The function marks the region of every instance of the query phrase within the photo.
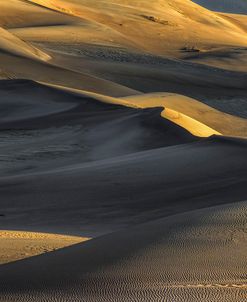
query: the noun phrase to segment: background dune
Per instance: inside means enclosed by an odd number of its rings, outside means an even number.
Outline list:
[[[216,0],[212,1],[208,0],[192,0],[195,2],[210,9],[215,11],[230,12],[235,13],[246,14],[247,12],[247,5],[246,0]]]

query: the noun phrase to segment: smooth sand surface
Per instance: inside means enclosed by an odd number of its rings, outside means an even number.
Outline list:
[[[188,0],[138,0],[10,0],[0,2],[0,260],[0,267],[0,301],[168,301],[243,302],[247,294],[246,279],[247,123],[247,55],[246,16],[213,11],[202,7]]]
[[[193,39],[194,43],[200,42],[196,34],[200,32],[200,39],[207,44],[229,43],[233,44],[246,45],[247,41],[243,31],[231,23],[216,14],[197,5],[188,0],[174,0],[169,2],[160,0],[155,2],[144,0],[136,2],[127,0],[125,1],[116,0],[108,2],[100,0],[96,3],[88,0],[75,0],[69,1],[59,0],[55,1],[51,0],[32,0],[31,3],[36,3],[54,10],[62,12],[88,20],[93,23],[99,23],[103,25],[101,28],[102,37],[107,29],[117,32],[120,36],[124,35],[127,39],[127,43],[131,43],[133,46],[157,53],[166,51],[170,44],[172,48],[184,45],[186,40]],[[121,43],[117,36],[114,44]],[[174,40],[174,34],[179,34],[178,38]],[[187,33],[180,36],[182,29]],[[145,31],[140,30],[145,24]],[[215,35],[211,35],[212,27]],[[194,33],[189,29],[194,27]],[[121,17],[117,14],[121,10]],[[165,30],[165,40],[163,34]],[[159,42],[163,39],[163,43]]]
[[[56,235],[57,234],[39,233],[18,231],[0,230],[0,265],[2,264],[11,262],[49,252],[88,240],[88,238],[83,238],[74,236]]]
[[[1,34],[0,43],[0,51],[3,52],[12,53],[10,54],[24,56],[28,58],[34,59],[49,60],[50,56],[29,45],[25,42],[16,37],[7,31],[0,27],[0,36]]]

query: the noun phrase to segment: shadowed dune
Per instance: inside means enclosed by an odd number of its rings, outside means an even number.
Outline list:
[[[176,301],[197,301],[199,300],[217,302],[243,301],[246,294],[247,281],[245,277],[245,268],[238,263],[245,263],[246,233],[245,217],[246,203],[237,203],[228,205],[190,212],[155,221],[95,239],[88,242],[48,254],[0,267],[1,285],[0,290],[1,296],[0,301],[28,301],[54,301],[54,299],[61,301],[128,301],[142,301],[148,297],[148,301],[155,301],[164,299]],[[229,269],[229,261],[233,269]]]
[[[246,140],[220,137],[213,137],[197,143],[174,146],[144,151],[98,161],[62,166],[52,169],[51,165],[46,171],[14,176],[2,176],[0,181],[1,185],[0,191],[2,198],[1,207],[5,217],[0,220],[0,225],[8,229],[28,229],[42,231],[48,230],[55,233],[64,231],[89,237],[115,230],[127,225],[194,209],[222,203],[242,200],[246,195]]]
[[[20,173],[55,167],[63,166],[67,164],[78,163],[112,157],[150,149],[195,141],[198,140],[182,128],[160,117],[161,108],[141,110],[101,102],[89,95],[78,94],[56,88],[41,85],[34,82],[17,80],[19,81],[0,81],[1,98],[0,102],[1,114],[0,118],[1,140],[2,173]],[[109,99],[116,100],[112,98],[101,96],[101,100]]]

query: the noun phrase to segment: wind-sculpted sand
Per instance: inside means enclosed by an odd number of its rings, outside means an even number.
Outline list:
[[[57,250],[57,249],[62,248],[88,240],[87,238],[83,238],[74,236],[68,236],[52,234],[44,233],[39,233],[18,231],[0,230],[0,264],[2,264],[19,260],[41,254]]]
[[[2,301],[44,301],[52,301],[56,300],[63,301],[141,301],[145,300],[150,301],[164,300],[169,301],[219,301],[244,301],[247,291],[247,283],[245,272],[247,240],[246,233],[246,202],[239,203],[190,212],[155,221],[89,241],[83,244],[2,267],[0,271]]]
[[[232,1],[201,1],[208,9],[187,0],[96,0],[8,0],[0,3],[0,301],[31,301],[96,301],[243,302],[247,294],[246,259],[247,243],[246,230],[247,170],[247,37],[246,16],[234,14]],[[237,0],[234,7],[244,12],[243,1]],[[210,5],[217,11],[219,6],[221,12],[209,11]]]

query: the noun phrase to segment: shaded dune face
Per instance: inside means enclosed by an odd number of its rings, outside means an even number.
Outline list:
[[[237,264],[245,259],[243,250],[246,246],[246,242],[242,241],[244,235],[246,203],[236,203],[187,213],[141,225],[134,228],[112,234],[69,248],[0,268],[1,284],[0,293],[4,302],[13,299],[20,301],[28,300],[35,301],[42,301],[44,292],[46,301],[58,300],[67,301],[71,299],[75,301],[143,301],[143,297],[148,297],[148,301],[155,301],[159,298],[163,299],[165,293],[165,298],[183,302],[185,297],[189,301],[198,301],[198,297],[207,301],[241,301],[245,296],[247,283],[244,277],[244,267]],[[229,259],[231,259],[231,265],[235,268],[234,272],[229,269]]]
[[[61,230],[66,230],[72,234],[85,234],[86,238],[119,229],[125,226],[197,208],[205,207],[228,202],[243,200],[246,195],[246,140],[216,137],[197,143],[161,148],[103,160],[69,165],[52,168],[52,164],[43,172],[31,173],[1,178],[2,211],[6,215],[0,222],[5,227],[46,230],[57,233]]]
[[[0,121],[2,154],[8,154],[2,167],[4,172],[14,174],[23,170],[29,172],[54,166],[85,162],[94,160],[98,160],[160,147],[196,141],[197,139],[185,130],[160,116],[161,109],[157,108],[142,110],[133,109],[120,106],[103,103],[88,97],[77,96],[70,93],[28,81],[3,81],[0,88],[2,97],[0,103],[2,115]]]

